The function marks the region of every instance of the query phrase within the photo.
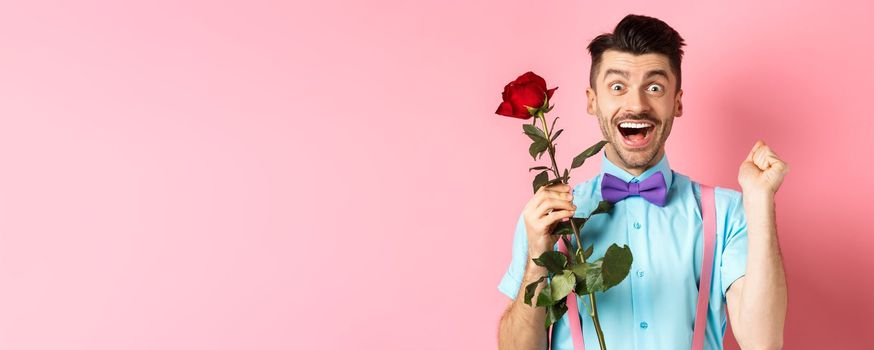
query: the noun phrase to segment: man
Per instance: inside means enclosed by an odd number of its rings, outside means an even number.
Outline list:
[[[690,349],[703,250],[700,187],[688,177],[670,169],[664,147],[675,117],[682,116],[681,64],[683,40],[673,28],[656,18],[628,14],[611,33],[599,35],[587,46],[592,57],[587,113],[597,116],[606,144],[601,161],[601,174],[572,188],[562,184],[540,188],[524,208],[517,223],[510,265],[498,288],[512,299],[499,324],[499,349],[544,349],[547,345],[544,309],[524,304],[521,289],[547,273],[530,259],[556,247],[558,237],[548,234],[555,223],[572,216],[586,217],[602,198],[600,183],[607,173],[629,183],[639,183],[658,173],[663,179],[667,193],[663,203],[653,203],[636,194],[617,201],[610,213],[593,216],[582,229],[583,243],[594,244],[593,259],[602,256],[610,244],[629,245],[635,257],[630,273],[619,285],[596,295],[599,317],[608,349]],[[739,167],[738,180],[743,193],[723,188],[715,188],[717,227],[712,288],[702,291],[711,295],[704,349],[722,349],[727,309],[737,341],[743,349],[778,349],[782,347],[784,322],[787,306],[787,290],[775,227],[774,196],[789,168],[761,141],[757,142]],[[571,349],[568,313],[553,326],[552,349]],[[583,335],[588,348],[597,349],[598,343],[592,321],[581,301]]]

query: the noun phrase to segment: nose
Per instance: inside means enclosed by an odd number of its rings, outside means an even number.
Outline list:
[[[635,90],[626,94],[625,107],[626,112],[630,114],[637,114],[648,113],[650,109],[647,99],[643,92]]]

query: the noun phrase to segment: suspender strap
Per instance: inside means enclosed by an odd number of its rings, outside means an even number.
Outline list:
[[[710,291],[713,261],[714,257],[714,244],[716,233],[716,224],[714,187],[701,184],[701,207],[703,226],[704,243],[701,275],[698,288],[698,296],[692,342],[692,350],[703,350],[705,341],[705,335],[707,316],[707,312],[709,308]],[[584,350],[585,348],[576,294],[572,293],[567,296],[567,302],[570,332],[572,337],[574,350]],[[564,241],[559,239],[559,251],[571,257],[573,256],[573,252],[569,253]]]
[[[708,185],[700,184],[704,240],[703,257],[698,297],[692,345],[692,349],[704,349],[707,314],[710,296],[710,291],[713,261],[714,257],[714,244],[716,232],[715,203],[714,188]]]

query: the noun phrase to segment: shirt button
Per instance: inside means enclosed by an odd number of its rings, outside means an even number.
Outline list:
[[[638,271],[637,275],[639,276],[637,277],[642,277],[644,276],[644,272],[642,271]]]
[[[647,322],[641,322],[640,324],[640,328],[643,329],[649,328],[648,327],[648,326]]]
[[[635,222],[633,225],[633,226],[635,229],[639,229],[641,228],[641,224],[639,222]]]

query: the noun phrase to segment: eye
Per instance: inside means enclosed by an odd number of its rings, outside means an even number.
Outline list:
[[[623,89],[624,87],[625,86],[621,83],[614,83],[610,85],[610,90],[615,91],[619,91]]]
[[[663,90],[662,86],[658,84],[652,84],[648,86],[647,90],[651,92],[662,92]]]

